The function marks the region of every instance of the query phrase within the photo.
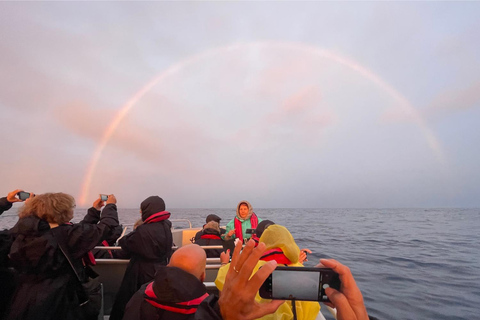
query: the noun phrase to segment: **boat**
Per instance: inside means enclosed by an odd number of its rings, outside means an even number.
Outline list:
[[[116,294],[119,288],[129,261],[128,259],[96,259],[96,265],[92,267],[95,272],[99,274],[98,280],[102,283],[102,307],[98,319],[103,320],[108,319],[112,309]],[[189,220],[185,219],[169,219],[173,223],[187,223],[189,227],[183,228],[178,228],[172,227],[174,250],[180,247],[191,243],[196,233],[203,228],[194,228]],[[218,270],[221,267],[220,258],[207,258],[205,285],[209,294],[219,294],[214,282],[216,278]],[[121,250],[121,247],[112,246],[114,247],[99,246],[94,249],[103,250]],[[326,306],[322,306],[322,310],[327,309],[333,316],[336,320],[336,310]],[[206,250],[217,249],[223,249],[223,246],[200,246]],[[316,318],[318,320],[326,320],[321,310]],[[133,226],[127,225],[124,229],[122,236],[129,230]]]

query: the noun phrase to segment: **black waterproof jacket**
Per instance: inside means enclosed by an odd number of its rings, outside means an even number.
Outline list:
[[[81,258],[91,250],[100,240],[109,236],[113,228],[118,225],[118,217],[116,204],[108,204],[103,210],[99,224],[92,224],[88,221],[97,220],[98,211],[90,209],[83,221],[77,224],[64,224],[52,229],[46,221],[33,216],[20,219],[11,231],[14,240],[11,247],[10,254],[11,263],[19,273],[19,281],[7,319],[83,319],[79,309],[79,300],[77,296],[78,280],[68,262],[59,248],[57,239],[67,239],[62,244],[77,265],[81,263]]]
[[[12,296],[14,291],[14,272],[8,266],[8,254],[10,250],[12,239],[7,229],[3,230],[0,230],[0,283],[1,287],[0,294],[0,319],[4,319],[3,318],[8,307]],[[0,215],[5,211],[9,210],[12,206],[12,203],[8,202],[6,197],[2,197],[0,200]]]
[[[215,245],[215,246],[219,245],[222,246],[224,242],[224,241],[221,237],[219,232],[214,229],[208,228],[202,230],[199,238],[195,240],[195,244],[197,244],[201,246],[211,246]],[[205,252],[206,252],[207,258],[218,258],[223,251],[223,249],[206,249]]]
[[[159,273],[155,278],[155,284],[148,283],[142,286],[134,295],[127,305],[125,311],[124,320],[183,320],[194,319],[196,310],[201,301],[207,296],[206,288],[201,281],[191,274],[175,267],[160,267],[158,271]],[[146,294],[146,290],[148,285],[152,287],[155,294],[154,298]]]
[[[153,280],[157,269],[161,266],[166,265],[172,253],[172,243],[171,222],[167,220],[139,225],[135,230],[119,240],[119,244],[124,252],[128,254],[131,258],[126,270],[120,287],[115,299],[110,316],[110,320],[122,320],[124,311],[126,305],[135,292],[137,292],[142,285]]]

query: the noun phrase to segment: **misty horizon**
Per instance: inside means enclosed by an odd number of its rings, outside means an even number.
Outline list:
[[[84,2],[0,2],[0,101],[2,154],[0,196],[18,188],[37,193],[64,192],[74,195],[79,207],[88,207],[100,192],[116,194],[120,208],[136,208],[147,195],[159,194],[171,208],[232,208],[244,198],[256,208],[480,208],[480,52],[480,3],[474,2]]]

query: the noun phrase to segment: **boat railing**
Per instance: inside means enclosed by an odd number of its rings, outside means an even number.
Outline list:
[[[97,250],[120,250],[123,249],[119,246],[97,246],[93,248]],[[199,246],[202,248],[206,250],[220,249],[224,249],[222,245],[212,245],[210,246]],[[172,249],[175,250],[179,248],[178,246],[172,246]]]

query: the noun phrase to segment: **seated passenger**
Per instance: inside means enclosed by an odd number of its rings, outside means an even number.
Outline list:
[[[205,278],[206,256],[205,251],[195,244],[192,244],[181,247],[173,253],[169,265],[160,267],[156,273],[154,281],[143,285],[134,295],[127,304],[123,320],[181,320],[194,319],[195,313],[199,304],[208,296],[206,289],[202,282]]]
[[[260,222],[255,230],[255,232],[252,238],[255,242],[255,246],[258,246],[259,240],[265,229],[269,226],[275,224],[273,221],[269,220],[264,220]]]
[[[289,231],[285,227],[276,224],[268,226],[265,230],[260,238],[259,242],[265,244],[266,250],[262,255],[253,272],[256,273],[258,269],[264,265],[269,261],[276,261],[277,265],[294,266],[303,266],[299,261],[300,251]],[[300,320],[313,319],[317,317],[320,307],[319,302],[295,301],[296,313],[296,318]],[[293,319],[294,315],[292,309],[292,305],[290,301],[286,301],[279,307],[275,313],[263,317],[260,319]],[[229,263],[219,269],[215,283],[220,291],[222,290],[225,282],[225,278],[229,269]],[[264,303],[268,301],[260,297],[257,292],[255,300],[260,303]]]
[[[119,240],[119,244],[122,248],[123,253],[131,257],[126,270],[120,287],[115,298],[110,317],[110,320],[119,320],[123,318],[124,310],[126,305],[135,292],[144,284],[154,279],[155,274],[158,268],[167,264],[172,252],[172,240],[171,223],[168,219],[171,213],[165,210],[165,204],[162,198],[155,196],[151,196],[144,200],[141,204],[140,208],[143,224],[139,226],[133,231]]]
[[[202,234],[199,239],[195,241],[195,244],[202,246],[218,245],[222,246],[224,242],[220,234],[220,230],[218,222],[214,221],[210,221],[203,227]],[[205,249],[208,258],[218,258],[223,251],[223,249]]]
[[[220,227],[220,224],[221,218],[218,216],[214,214],[209,214],[206,218],[206,223],[207,225],[210,221],[214,221],[217,222]],[[205,223],[202,228],[203,228],[202,230],[198,231],[195,236],[195,238],[193,242],[196,242],[196,240],[200,239],[201,235],[203,234],[203,230],[205,227]],[[224,234],[226,230],[224,228],[220,228],[220,234],[222,235]]]
[[[226,233],[224,238],[225,240],[236,239],[238,238],[242,243],[246,242],[252,235],[254,233],[249,233],[247,232],[257,228],[258,224],[262,221],[253,211],[251,204],[247,201],[242,201],[237,205],[236,212],[236,217],[229,222],[226,227]]]

